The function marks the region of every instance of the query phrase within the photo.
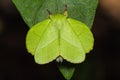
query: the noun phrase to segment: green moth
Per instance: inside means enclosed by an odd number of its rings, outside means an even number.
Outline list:
[[[80,63],[84,61],[86,53],[89,53],[91,49],[92,51],[94,40],[92,33],[88,27],[83,23],[79,21],[68,17],[67,12],[66,10],[64,14],[58,14],[54,15],[50,14],[50,18],[38,23],[38,24],[35,25],[28,31],[26,39],[26,45],[28,52],[34,55],[35,61],[36,63],[41,64],[45,64],[50,62],[56,59],[57,62],[62,62],[63,60],[64,59],[69,62],[74,63]]]

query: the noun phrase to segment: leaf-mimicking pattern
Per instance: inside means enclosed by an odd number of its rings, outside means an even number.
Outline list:
[[[64,15],[68,13],[66,11],[65,14],[60,14],[50,15],[50,18],[39,23],[35,25],[28,31],[26,39],[26,45],[29,53],[30,53],[34,56],[36,63],[41,64],[45,64],[50,62],[56,59],[56,61],[61,62],[62,62],[62,58],[72,63],[80,63],[84,61],[86,53],[89,53],[90,49],[91,51],[93,47],[94,39],[92,33],[88,27],[83,23],[77,20],[70,18],[66,15]]]

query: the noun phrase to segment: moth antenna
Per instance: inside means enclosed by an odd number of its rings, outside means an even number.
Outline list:
[[[47,10],[49,14],[50,19],[52,16],[52,12],[51,11],[47,9]]]
[[[67,5],[64,5],[64,15],[67,16],[68,16],[67,7]]]
[[[67,11],[67,5],[64,5],[64,11]]]
[[[47,10],[50,16],[51,14],[52,16],[52,12],[51,11],[47,9]]]

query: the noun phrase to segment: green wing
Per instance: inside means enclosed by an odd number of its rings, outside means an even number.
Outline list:
[[[90,28],[89,28],[83,23],[79,21],[69,18],[68,21],[71,27],[75,33],[78,37],[80,41],[85,52],[85,53],[89,53],[91,49],[92,51],[94,43],[94,38],[92,32],[90,30]]]
[[[44,21],[39,23],[31,28],[28,32],[26,39],[26,43],[28,51],[33,55],[34,55],[36,63],[43,64],[49,63],[55,59],[60,56],[66,60],[72,63],[81,63],[85,58],[85,54],[89,52],[93,47],[93,43],[94,41],[93,36],[89,28],[83,23],[73,19],[68,18],[67,20],[65,16],[58,14],[60,15],[58,15],[51,17],[51,21],[50,19],[48,19]],[[57,60],[59,61],[59,57]]]
[[[69,23],[67,22],[65,22],[64,25],[61,30],[61,37],[60,42],[61,54],[60,54],[63,58],[72,63],[79,63],[83,61],[84,61],[85,57],[85,53],[81,44],[78,37],[76,35],[72,29]]]
[[[86,26],[82,23],[78,21],[71,19],[67,19],[67,20],[64,24],[61,30],[61,35],[60,44],[61,52],[60,54],[63,58],[72,63],[82,63],[80,62],[84,61],[85,57],[85,53],[89,52],[92,48],[93,46],[93,37],[91,32],[87,26]]]
[[[36,63],[43,64],[49,63],[49,62],[54,60],[59,54],[59,45],[57,44],[59,44],[58,40],[59,42],[58,37],[58,33],[55,27],[51,24],[50,20],[46,20],[42,22],[41,22],[34,26],[30,29],[27,35],[26,42],[28,51],[32,54],[34,55]]]

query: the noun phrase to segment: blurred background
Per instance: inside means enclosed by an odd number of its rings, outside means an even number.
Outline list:
[[[48,79],[55,80],[64,80],[64,79],[59,72],[56,66],[52,63],[45,65],[41,66],[35,63],[33,57],[28,53],[27,52],[25,45],[25,40],[26,34],[29,29],[25,23],[24,22],[19,13],[15,7],[12,3],[11,0],[0,0],[0,80],[50,80]],[[95,39],[95,43],[93,51],[92,50],[91,54],[88,54],[87,58],[91,58],[93,59],[89,59],[94,63],[91,69],[88,65],[88,70],[93,69],[94,73],[95,80],[120,80],[120,32],[120,0],[99,0],[99,4],[97,10],[94,22],[92,29]],[[90,71],[87,72],[89,73],[84,73],[90,76],[92,74],[92,70]],[[94,80],[92,79],[87,79],[87,78],[83,80]],[[87,63],[86,60],[83,64]]]

